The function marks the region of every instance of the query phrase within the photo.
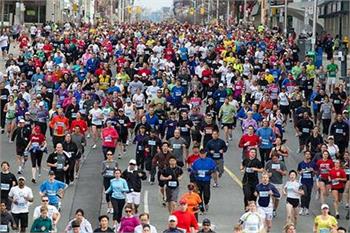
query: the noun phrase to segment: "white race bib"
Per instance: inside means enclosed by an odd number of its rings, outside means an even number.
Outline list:
[[[267,191],[260,191],[259,194],[260,197],[268,197],[269,196],[269,192]]]
[[[175,181],[168,181],[168,187],[172,187],[173,188],[177,187],[177,182]]]
[[[280,170],[280,164],[272,164],[271,167],[273,170]]]
[[[10,184],[2,183],[1,184],[1,190],[9,190],[10,188]]]

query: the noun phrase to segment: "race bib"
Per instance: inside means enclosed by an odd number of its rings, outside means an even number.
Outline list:
[[[326,228],[320,228],[319,231],[321,233],[330,233],[330,229]]]
[[[199,170],[198,173],[198,177],[204,178],[206,173],[206,171],[204,170]]]
[[[2,183],[1,184],[1,190],[9,190],[10,188],[10,184]]]
[[[338,185],[339,183],[339,181],[337,180],[332,180],[332,185]]]
[[[335,133],[336,132],[338,134],[342,134],[343,133],[343,129],[336,129]]]
[[[139,145],[138,148],[139,151],[143,150],[143,146],[141,145]]]
[[[245,171],[248,173],[254,173],[253,169],[250,167],[246,167]]]
[[[33,142],[32,145],[34,147],[39,147],[39,143],[37,142]]]
[[[119,120],[119,122],[118,120],[119,124],[124,124],[124,120]]]
[[[345,173],[348,175],[350,175],[350,168],[346,169],[345,168]]]
[[[271,167],[273,170],[280,170],[280,164],[272,164]]]
[[[188,128],[186,127],[182,127],[180,128],[182,132],[187,132],[188,130]]]
[[[107,136],[105,139],[105,142],[112,142],[112,137],[111,136]]]
[[[173,149],[180,149],[181,148],[181,144],[173,144]]]
[[[60,96],[60,100],[64,100],[65,98],[65,96]]]
[[[213,153],[213,158],[220,158],[220,153]]]
[[[113,175],[114,171],[112,170],[106,170],[106,176],[113,176],[114,174]]]
[[[181,97],[181,92],[175,92],[175,96],[179,97],[180,95]]]
[[[267,139],[262,139],[262,144],[264,145],[268,145],[269,144],[269,140]]]
[[[225,98],[224,97],[220,97],[219,101],[222,102],[226,101],[225,100]]]
[[[71,114],[71,116],[72,118],[76,118],[76,113],[75,112]]]
[[[159,124],[162,124],[163,122],[163,120],[159,120],[161,119],[158,120]]]
[[[153,140],[150,140],[148,143],[148,145],[155,146],[156,144],[157,143]]]
[[[6,225],[0,225],[0,232],[8,232],[8,226]]]
[[[3,100],[7,100],[7,95],[1,95],[1,99]]]
[[[328,173],[328,169],[321,169],[321,174],[327,174]]]
[[[310,131],[310,129],[308,128],[302,128],[302,132],[305,133],[309,133]]]
[[[251,225],[247,227],[248,232],[258,232],[258,228],[259,229],[257,225]]]
[[[334,100],[334,104],[340,104],[340,100]]]
[[[177,182],[175,181],[168,181],[168,185],[166,186],[174,188],[177,187]]]
[[[53,91],[53,89],[52,88],[48,88],[47,91],[48,93],[52,93]]]
[[[212,130],[213,129],[209,128],[205,130],[205,133],[208,134],[212,134]]]
[[[63,169],[63,164],[59,163],[59,165],[58,163],[56,168],[60,170]]]
[[[306,179],[311,179],[312,177],[311,173],[303,173],[303,178]]]
[[[267,191],[260,191],[259,194],[260,197],[268,197],[269,196],[269,192]]]

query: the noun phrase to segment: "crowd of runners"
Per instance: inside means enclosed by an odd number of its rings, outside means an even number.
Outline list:
[[[60,219],[61,201],[67,188],[79,179],[81,163],[86,157],[84,151],[89,147],[104,156],[103,164],[96,164],[96,175],[100,175],[105,189],[105,198],[108,206],[106,214],[99,216],[99,226],[91,226],[82,209],[76,210],[74,217],[61,232],[87,233],[94,232],[144,233],[213,232],[210,220],[206,218],[198,225],[198,216],[209,211],[211,192],[221,185],[220,179],[224,172],[224,157],[239,153],[228,150],[230,144],[237,144],[242,150],[239,154],[243,188],[242,217],[231,223],[234,232],[256,233],[269,232],[279,209],[286,208],[286,227],[280,231],[291,233],[304,231],[297,228],[298,216],[309,215],[310,199],[318,199],[319,207],[313,212],[320,213],[314,220],[313,233],[343,233],[347,230],[336,223],[339,218],[349,219],[350,186],[349,123],[350,100],[345,85],[338,77],[339,69],[333,58],[323,67],[316,67],[312,57],[300,56],[296,36],[290,35],[287,39],[277,28],[236,26],[228,27],[144,22],[135,24],[110,25],[101,21],[94,27],[87,24],[78,27],[69,23],[59,26],[55,24],[33,25],[27,28],[16,27],[1,32],[0,43],[4,64],[0,78],[1,132],[15,148],[16,164],[1,163],[1,232],[9,232],[10,228],[25,232],[54,232]],[[142,185],[145,181],[154,184],[154,190],[159,189],[168,219],[168,229],[158,229],[150,223],[151,213],[143,213],[139,210]],[[292,130],[299,142],[299,153],[289,151],[283,134]],[[328,46],[333,41],[329,34],[318,38],[318,46]],[[36,183],[41,175],[49,177],[34,191],[26,183]],[[299,161],[298,167],[287,167],[285,162],[293,156]],[[32,222],[28,222],[29,208],[35,208]],[[8,53],[10,46],[19,50],[18,56]],[[30,205],[34,198],[42,201],[36,208]],[[120,160],[129,160],[127,167],[119,167]],[[286,204],[279,208],[279,199],[286,196]],[[24,166],[31,166],[31,174],[24,174]],[[233,134],[242,135],[239,141],[232,141]],[[340,208],[346,208],[347,215],[340,216]],[[187,187],[187,193],[180,193],[180,186]],[[127,156],[126,152],[132,149],[134,157]],[[183,182],[184,176],[189,176],[190,183]],[[49,167],[49,174],[41,168]],[[329,194],[333,202],[327,203]]]

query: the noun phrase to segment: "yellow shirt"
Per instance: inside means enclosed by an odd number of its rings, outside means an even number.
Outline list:
[[[265,76],[265,80],[270,84],[274,82],[274,77],[270,74],[266,74]]]
[[[312,79],[316,77],[316,69],[315,65],[311,64],[310,66],[310,64],[306,66],[306,71],[308,76]]]
[[[231,44],[233,43],[232,40],[225,40],[223,41],[224,45],[224,48],[226,48],[233,45]]]
[[[236,60],[235,57],[227,57],[223,59],[225,60],[224,61],[228,64],[234,64]]]
[[[337,226],[337,221],[335,217],[329,215],[327,219],[323,219],[322,216],[323,215],[318,215],[317,217],[316,215],[314,222],[316,226],[317,224],[317,233],[329,233],[331,229]]]
[[[147,46],[152,46],[155,42],[155,40],[151,39],[149,39],[146,43]]]
[[[236,63],[234,64],[233,65],[234,70],[239,71],[241,74],[243,72],[243,68],[242,64],[238,63],[239,64]]]

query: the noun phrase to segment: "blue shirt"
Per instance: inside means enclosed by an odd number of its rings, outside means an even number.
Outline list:
[[[210,182],[212,176],[211,175],[216,169],[216,163],[210,158],[198,158],[192,165],[192,172],[194,175],[196,180],[199,181]]]
[[[49,204],[57,204],[59,203],[59,199],[57,195],[57,193],[60,189],[64,189],[68,186],[66,184],[60,181],[56,180],[55,180],[52,182],[51,183],[48,179],[41,184],[39,189],[41,193],[43,193],[47,195],[49,200]]]
[[[315,163],[311,161],[307,163],[304,161],[303,161],[298,164],[298,169],[297,169],[299,172],[302,171],[304,172],[301,174],[301,183],[307,186],[313,186],[313,182],[314,172],[310,171],[310,167],[311,168],[315,170],[316,169],[316,165]]]
[[[155,114],[151,117],[149,113],[147,113],[146,116],[146,122],[153,128],[154,128],[159,125],[159,120],[157,115]]]
[[[106,193],[112,193],[112,195],[111,196],[116,199],[125,199],[126,195],[126,194],[124,193],[129,192],[129,188],[125,179],[121,178],[117,179],[115,178],[110,181],[110,185],[108,189],[107,188]]]
[[[260,137],[261,141],[261,143],[259,147],[263,149],[270,149],[274,146],[272,144],[275,139],[275,135],[272,129],[268,127],[262,127],[257,130],[256,135]]]
[[[279,198],[280,196],[280,194],[276,187],[272,184],[271,183],[265,184],[261,183],[256,186],[256,192],[257,192],[259,197],[258,199],[258,203],[260,207],[267,207],[270,205],[271,197],[268,193],[270,191],[272,191],[274,197]]]

